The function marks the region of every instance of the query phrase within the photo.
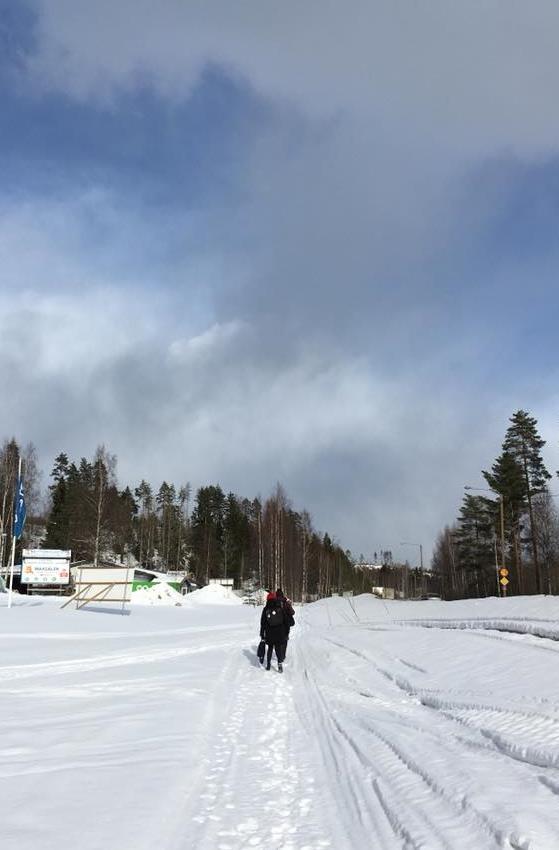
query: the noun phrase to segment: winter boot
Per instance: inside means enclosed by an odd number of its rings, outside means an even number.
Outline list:
[[[265,669],[268,670],[272,669],[271,668],[271,666],[269,662],[268,664],[267,664]]]
[[[279,663],[278,664],[278,672],[283,672],[283,666],[281,662]]]

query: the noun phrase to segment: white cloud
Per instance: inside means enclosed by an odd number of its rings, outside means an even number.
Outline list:
[[[221,324],[217,322],[202,332],[191,337],[173,340],[169,347],[169,353],[171,360],[180,363],[186,364],[209,358],[217,352],[221,353],[231,340],[241,332],[244,326],[242,322],[235,320]]]

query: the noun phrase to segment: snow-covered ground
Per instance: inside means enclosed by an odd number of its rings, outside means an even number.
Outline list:
[[[381,602],[369,596],[323,600],[298,610],[283,675],[262,670],[255,657],[260,611],[198,591],[180,604],[133,605],[128,615],[102,610],[60,610],[61,599],[16,597],[11,610],[0,593],[0,847],[4,850],[230,850],[259,847],[274,850],[393,850],[490,850],[494,848],[559,849],[559,599],[539,597],[455,602]]]

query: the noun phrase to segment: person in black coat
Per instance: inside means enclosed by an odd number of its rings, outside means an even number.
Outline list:
[[[261,615],[260,634],[261,638],[267,645],[267,660],[266,669],[270,671],[272,655],[275,649],[279,672],[283,671],[283,662],[285,655],[285,650],[287,639],[287,619],[283,604],[281,599],[277,599],[275,593],[270,593]]]
[[[284,650],[284,661],[285,658],[290,629],[295,624],[294,615],[294,610],[290,599],[286,597],[281,588],[275,590],[276,599],[282,602],[285,618],[286,642]]]

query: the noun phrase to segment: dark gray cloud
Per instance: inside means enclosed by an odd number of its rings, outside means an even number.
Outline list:
[[[4,413],[4,430],[37,441],[46,465],[59,450],[88,455],[102,441],[118,454],[122,479],[216,481],[243,494],[268,493],[277,480],[343,544],[366,554],[381,546],[397,551],[404,538],[430,545],[438,528],[455,515],[463,487],[497,454],[508,416],[519,406],[531,409],[554,442],[557,370],[553,357],[557,258],[553,192],[559,125],[554,103],[559,64],[552,36],[559,14],[552,3],[508,5],[506,26],[499,3],[407,5],[359,2],[349,11],[335,3],[269,4],[105,2],[79,8],[69,0],[29,3],[37,15],[24,73],[18,64],[20,98],[55,98],[67,124],[80,122],[83,133],[103,114],[108,143],[81,160],[75,150],[68,175],[51,135],[49,156],[61,169],[54,185],[4,197],[0,210],[2,390],[17,402]],[[125,134],[128,123],[132,133],[120,149],[115,127]],[[555,447],[549,444],[550,467],[559,465]],[[197,140],[185,156],[191,133]]]

